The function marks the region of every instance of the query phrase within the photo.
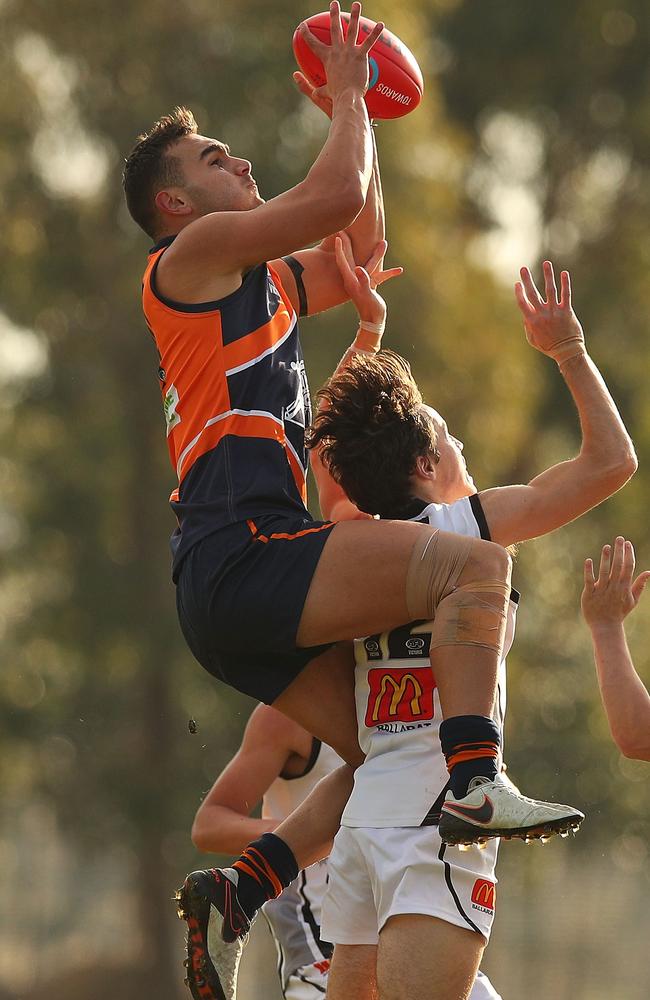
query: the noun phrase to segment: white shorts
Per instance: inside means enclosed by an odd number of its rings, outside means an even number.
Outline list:
[[[380,931],[390,917],[400,914],[425,914],[476,931],[489,940],[496,898],[495,865],[499,843],[492,838],[482,850],[475,846],[466,851],[443,844],[435,827],[402,828],[358,828],[342,827],[336,837],[328,863],[329,881],[322,908],[321,939],[337,944],[378,944]]]
[[[303,966],[297,970],[290,976],[284,991],[285,1000],[323,1000],[327,989],[327,977],[330,961],[321,961],[316,964]]]

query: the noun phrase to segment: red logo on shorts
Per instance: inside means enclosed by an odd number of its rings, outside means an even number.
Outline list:
[[[475,881],[470,901],[478,907],[493,912],[495,907],[496,893],[495,883],[485,879],[480,878]]]
[[[411,669],[395,669],[375,668],[368,671],[368,680],[370,689],[365,720],[366,727],[371,728],[388,723],[401,722],[409,723],[432,719],[434,714],[433,693],[436,685],[431,668]]]

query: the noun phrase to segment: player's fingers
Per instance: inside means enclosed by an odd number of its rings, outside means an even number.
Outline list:
[[[589,594],[593,589],[595,584],[593,562],[591,558],[586,558],[584,565],[584,586]]]
[[[298,89],[306,96],[311,97],[314,91],[314,87],[312,85],[307,79],[302,72],[297,71],[293,73],[293,79]]]
[[[611,554],[611,546],[607,544],[602,547],[597,583],[606,583],[609,578]]]
[[[560,277],[560,306],[567,309],[571,308],[571,281],[569,271],[562,271]]]
[[[306,22],[302,22],[299,28],[300,33],[303,40],[308,46],[322,61],[330,47],[321,42],[311,31]]]
[[[611,580],[617,582],[621,580],[622,576],[624,558],[625,540],[622,536],[617,536],[614,543],[611,562],[610,575]]]
[[[357,44],[359,25],[359,20],[361,9],[361,3],[352,3],[346,37],[346,44],[353,46]]]
[[[400,265],[383,271],[375,272],[372,275],[372,283],[376,286],[380,285],[389,280],[403,273],[403,269]]]
[[[338,235],[342,248],[344,254],[351,271],[353,271],[356,265],[352,245],[352,243],[348,234],[344,229]]]
[[[330,26],[331,42],[332,46],[342,44],[343,40],[343,32],[342,27],[340,6],[338,0],[334,0],[330,4]]]
[[[646,585],[650,579],[650,571],[643,571],[634,581],[631,586],[631,590],[635,604],[638,602],[644,590]]]
[[[530,270],[526,267],[522,267],[520,270],[521,281],[528,300],[532,306],[538,306],[543,304],[543,301],[532,277]]]
[[[546,260],[543,264],[543,270],[545,285],[545,294],[547,303],[553,305],[557,305],[558,303],[557,291],[553,266],[551,261]]]
[[[626,587],[630,586],[634,574],[635,566],[635,555],[632,543],[628,540],[624,540],[623,545],[623,557],[620,578],[622,584]]]
[[[385,26],[382,21],[376,23],[375,27],[372,30],[366,37],[360,47],[364,53],[368,53],[373,47],[381,35]]]
[[[343,240],[341,236],[337,236],[335,240],[335,255],[338,267],[344,279],[348,279],[353,276],[354,260],[351,265],[346,252]]]
[[[371,291],[371,280],[369,275],[365,268],[358,264],[354,269],[354,273],[360,286],[361,292],[367,292]]]
[[[525,319],[533,318],[535,314],[535,310],[527,298],[523,286],[521,282],[516,282],[514,287],[516,300],[519,307]]]
[[[380,264],[385,255],[388,245],[386,240],[381,240],[375,247],[371,255],[365,263],[364,265],[368,272],[372,274]]]

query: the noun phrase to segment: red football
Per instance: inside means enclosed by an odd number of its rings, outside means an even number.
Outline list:
[[[369,54],[370,80],[365,99],[370,117],[377,119],[388,119],[402,117],[415,109],[421,100],[424,84],[422,74],[416,59],[407,47],[391,32],[385,28]],[[326,82],[323,64],[296,30],[293,37],[293,50],[299,66],[309,81],[316,87],[323,86]],[[323,43],[330,44],[330,12],[324,12],[309,17],[305,22],[313,34]],[[373,30],[375,22],[362,16],[359,22],[359,39],[361,40]],[[350,15],[342,12],[343,30],[346,35]]]

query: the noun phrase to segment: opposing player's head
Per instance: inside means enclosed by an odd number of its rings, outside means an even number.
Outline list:
[[[198,128],[192,112],[185,108],[177,107],[172,114],[161,117],[149,131],[139,137],[125,164],[123,182],[128,209],[134,220],[154,240],[177,233],[197,218],[215,211],[246,211],[263,203],[251,174],[251,163],[247,160],[232,156],[227,145],[198,134]]]
[[[308,447],[321,449],[322,459],[335,479],[361,510],[386,517],[400,517],[413,497],[441,503],[450,503],[476,492],[462,455],[462,443],[451,435],[443,418],[432,408],[424,404],[408,363],[389,349],[374,355],[355,355],[346,368],[333,376],[318,395],[322,405],[309,432]]]

